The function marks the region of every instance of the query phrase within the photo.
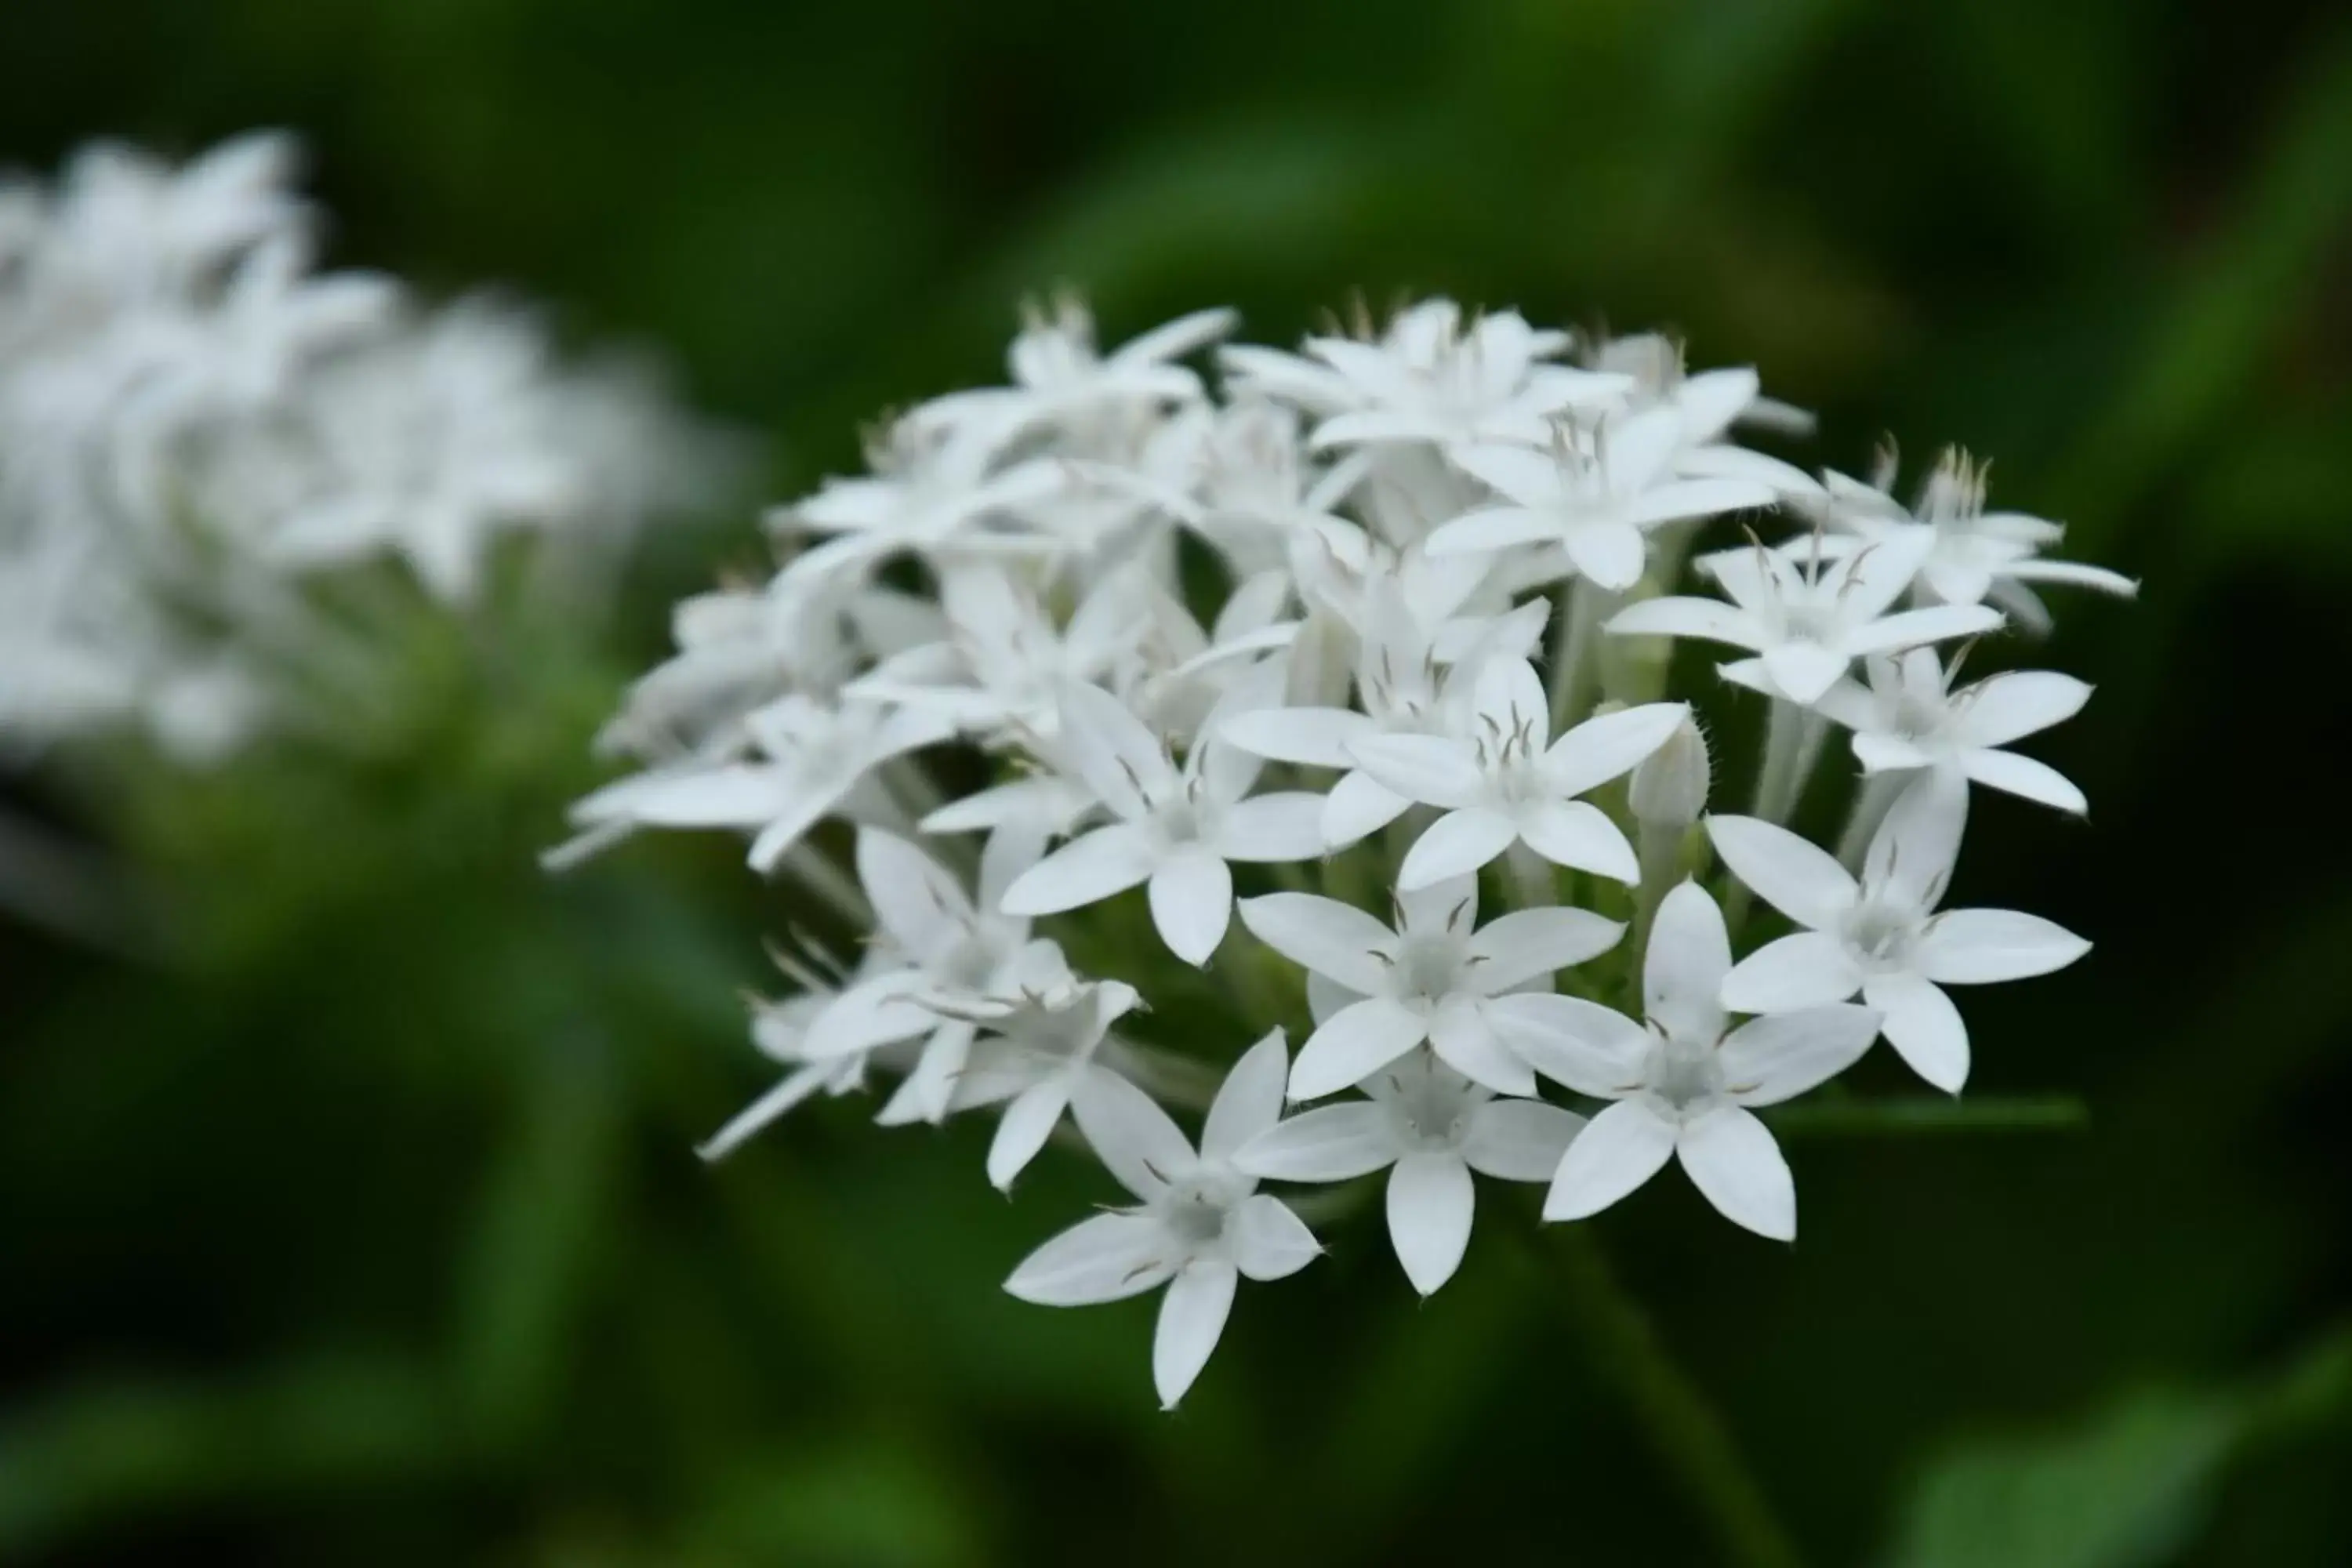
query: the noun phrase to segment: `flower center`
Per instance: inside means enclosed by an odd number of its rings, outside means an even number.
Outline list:
[[[1867,962],[1882,966],[1898,966],[1904,962],[1917,936],[1917,922],[1911,911],[1874,901],[1862,904],[1848,919],[1843,935],[1853,951]]]
[[[1176,1184],[1160,1202],[1160,1218],[1170,1233],[1188,1248],[1196,1252],[1211,1247],[1223,1238],[1236,1198],[1228,1183],[1211,1178],[1197,1178]]]
[[[1675,1114],[1687,1116],[1707,1109],[1721,1094],[1724,1078],[1713,1042],[1701,1043],[1679,1040],[1653,1026],[1655,1037],[1645,1068],[1645,1085],[1649,1093]]]
[[[1407,1148],[1426,1152],[1450,1152],[1458,1148],[1465,1132],[1472,1100],[1458,1088],[1431,1076],[1419,1082],[1401,1085],[1388,1103],[1400,1140]]]
[[[1434,1003],[1456,990],[1464,956],[1462,942],[1450,934],[1410,937],[1400,945],[1393,964],[1393,979],[1399,999],[1417,999]]]

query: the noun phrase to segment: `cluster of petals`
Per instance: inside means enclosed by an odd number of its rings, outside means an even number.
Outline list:
[[[786,1073],[710,1145],[715,1157],[791,1106],[890,1075],[886,1124],[996,1112],[985,1173],[1003,1189],[1055,1139],[1087,1147],[1129,1199],[1045,1243],[1005,1280],[1017,1298],[1067,1308],[1162,1290],[1152,1369],[1164,1405],[1189,1390],[1222,1334],[1240,1281],[1281,1279],[1317,1257],[1313,1203],[1258,1187],[1381,1184],[1389,1243],[1414,1290],[1442,1289],[1469,1254],[1477,1179],[1546,1185],[1545,1218],[1581,1220],[1622,1199],[1671,1161],[1736,1225],[1782,1241],[1796,1234],[1795,1180],[1764,1115],[1888,1044],[1933,1085],[1959,1088],[1968,1042],[1943,987],[2051,972],[2085,945],[2036,916],[1940,907],[1974,784],[2079,812],[2081,793],[2051,766],[2009,749],[2080,710],[2089,687],[2052,671],[2003,672],[1956,685],[1965,647],[2028,616],[2026,583],[2117,589],[2123,581],[2042,558],[2056,527],[1983,510],[1980,471],[1950,459],[1911,508],[1833,472],[1812,476],[1744,439],[1811,431],[1745,367],[1692,371],[1666,337],[1586,338],[1434,299],[1282,349],[1232,342],[1234,314],[1202,310],[1105,350],[1085,309],[1066,300],[1026,317],[1003,382],[903,409],[869,444],[868,466],[771,511],[775,573],[681,605],[675,654],[633,687],[604,740],[635,769],[578,804],[568,861],[641,828],[728,829],[864,948],[859,964],[756,1013],[755,1041]],[[1765,699],[1851,734],[1858,811],[1884,812],[1855,874],[1776,820],[1706,813],[1721,771],[1697,706],[1658,676],[1666,638],[1725,648],[1723,700]],[[1719,895],[1736,878],[1791,929],[1738,954]],[[1152,1007],[1202,994],[1199,968],[1243,1029],[1177,1037]],[[1599,701],[1565,674],[1580,658],[1598,669]],[[854,885],[826,858],[853,844]]]

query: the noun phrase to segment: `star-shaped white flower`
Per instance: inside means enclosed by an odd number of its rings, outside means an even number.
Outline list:
[[[1430,535],[1426,547],[1433,556],[1475,554],[1532,545],[1557,546],[1577,574],[1611,592],[1623,592],[1640,581],[1647,563],[1647,532],[1662,524],[1775,504],[1777,494],[1769,485],[1744,479],[1676,479],[1672,468],[1683,445],[1683,417],[1675,408],[1661,408],[1605,422],[1582,437],[1560,433],[1548,448],[1489,446],[1458,451],[1452,460],[1496,491],[1500,500],[1444,523]]]
[[[1651,703],[1590,719],[1551,742],[1548,702],[1539,677],[1525,658],[1501,658],[1486,661],[1473,687],[1468,736],[1376,735],[1349,742],[1349,753],[1376,782],[1403,798],[1444,808],[1445,813],[1415,842],[1402,866],[1397,885],[1407,892],[1478,869],[1520,841],[1546,860],[1631,883],[1639,879],[1638,862],[1622,832],[1597,806],[1576,797],[1630,771],[1666,741],[1688,715],[1684,703]]]
[[[1045,973],[1023,974],[1013,994],[971,1006],[967,1015],[989,1033],[971,1047],[963,1071],[955,1079],[949,1108],[951,1112],[1000,1104],[1004,1107],[985,1162],[991,1184],[1004,1191],[1044,1145],[1076,1095],[1097,1080],[1119,1077],[1102,1058],[1121,1049],[1109,1032],[1117,1020],[1141,1005],[1138,992],[1120,982],[1078,982],[1056,963],[1037,966]]]
[[[870,476],[828,479],[815,496],[771,512],[770,525],[781,532],[813,531],[833,536],[794,556],[782,570],[793,579],[868,566],[901,551],[929,557],[953,546],[958,552],[1035,553],[1052,549],[1052,541],[1018,524],[1020,510],[1048,500],[1066,481],[1055,463],[1030,458],[996,468],[993,437],[924,426],[906,418],[869,452]]]
[[[1877,830],[1859,881],[1826,852],[1783,828],[1752,817],[1716,816],[1707,825],[1723,863],[1762,899],[1805,929],[1764,945],[1733,968],[1722,987],[1724,1005],[1741,1011],[1777,1011],[1845,1000],[1857,993],[1884,1016],[1884,1035],[1913,1069],[1935,1087],[1957,1093],[1969,1071],[1969,1045],[1964,1024],[1942,985],[2015,980],[2052,973],[2086,953],[2091,944],[2043,918],[2002,909],[1936,911],[1950,875],[1965,820],[1968,790],[1957,778],[1929,773],[1907,787]]]
[[[1825,561],[1816,550],[1801,564],[1788,552],[1760,547],[1723,552],[1702,558],[1698,565],[1721,585],[1730,600],[1671,595],[1635,603],[1618,613],[1606,626],[1610,633],[1694,637],[1739,647],[1760,656],[1761,676],[1771,692],[1792,702],[1811,706],[1839,679],[1857,658],[1986,632],[2000,625],[2000,612],[1983,605],[1948,605],[1887,613],[1907,589],[1924,554],[1924,542],[1894,542]]]
[[[1381,574],[1367,585],[1354,682],[1359,707],[1267,707],[1237,712],[1219,729],[1223,740],[1260,757],[1303,765],[1339,769],[1343,775],[1325,798],[1320,822],[1327,851],[1352,845],[1402,816],[1412,804],[1356,766],[1349,747],[1356,741],[1381,734],[1449,735],[1465,731],[1471,721],[1471,689],[1489,657],[1523,657],[1538,640],[1549,606],[1541,599],[1474,626],[1457,621],[1427,627],[1412,608],[1406,586],[1394,574]],[[1441,663],[1441,644],[1471,638],[1458,658]]]
[[[1075,772],[1118,819],[1065,844],[1013,882],[1002,904],[1008,913],[1030,916],[1066,912],[1146,883],[1155,926],[1171,952],[1193,965],[1205,963],[1225,934],[1234,904],[1230,862],[1279,862],[1311,858],[1321,855],[1320,796],[1300,791],[1244,798],[1263,764],[1212,737],[1194,748],[1180,769],[1158,738],[1118,700],[1096,686],[1066,687],[1061,699],[1061,750]]]
[[[1867,684],[1845,677],[1822,694],[1816,710],[1853,731],[1852,749],[1867,773],[1901,772],[1931,767],[1957,771],[1973,781],[2080,816],[2088,810],[2080,788],[2045,763],[2001,748],[2074,716],[2088,699],[2092,688],[2074,677],[2053,671],[2008,671],[1956,689],[1948,689],[1950,675],[1933,650],[1918,647],[1895,659],[1873,657],[1864,664]]]
[[[817,822],[845,806],[881,763],[950,738],[954,726],[940,716],[868,701],[824,704],[794,693],[767,706],[744,721],[764,756],[756,760],[659,768],[617,781],[575,804],[570,815],[574,827],[590,831],[617,823],[669,827],[737,828],[755,833],[748,858],[756,870],[770,872]]]
[[[1085,1085],[1074,1106],[1078,1125],[1105,1165],[1139,1202],[1133,1207],[1098,1215],[1064,1232],[1032,1253],[1005,1281],[1005,1290],[1022,1300],[1050,1306],[1076,1306],[1124,1299],[1166,1286],[1155,1337],[1152,1371],[1162,1407],[1172,1408],[1193,1383],[1221,1336],[1240,1278],[1271,1281],[1296,1273],[1321,1252],[1311,1232],[1280,1199],[1256,1193],[1256,1179],[1235,1167],[1234,1155],[1279,1120],[1286,1066],[1282,1033],[1276,1029],[1236,1062],[1208,1112],[1198,1152],[1165,1112],[1133,1084],[1106,1075]]]
[[[1318,448],[1390,443],[1425,443],[1451,449],[1487,441],[1540,445],[1549,438],[1551,417],[1567,409],[1603,405],[1630,387],[1630,378],[1547,363],[1570,346],[1566,333],[1535,331],[1516,311],[1484,314],[1464,328],[1459,309],[1452,300],[1432,299],[1399,315],[1378,342],[1327,336],[1308,340],[1306,360],[1264,349],[1227,349],[1222,356],[1230,384],[1245,393],[1269,396],[1324,416],[1309,440]]]
[[[1497,1092],[1529,1096],[1537,1089],[1533,1074],[1496,1035],[1487,1013],[1495,997],[1535,985],[1549,990],[1553,973],[1593,958],[1615,944],[1624,928],[1587,910],[1552,908],[1516,910],[1478,929],[1475,876],[1464,876],[1399,896],[1395,930],[1351,905],[1307,893],[1275,893],[1242,902],[1242,922],[1261,941],[1350,998],[1320,1025],[1296,1058],[1289,1088],[1293,1100],[1316,1099],[1363,1082],[1425,1042],[1454,1069]]]
[[[1528,994],[1497,1004],[1499,1024],[1516,1048],[1541,1072],[1576,1091],[1612,1100],[1569,1146],[1547,1196],[1543,1215],[1555,1221],[1586,1217],[1619,1201],[1676,1156],[1696,1185],[1726,1217],[1769,1238],[1793,1240],[1797,1220],[1792,1176],[1769,1131],[1753,1111],[1799,1095],[1853,1065],[1876,1036],[1880,1016],[1867,1007],[1836,1004],[1756,1018],[1729,1032],[1720,994],[1732,960],[1720,909],[1696,883],[1685,882],[1667,894],[1656,914],[1644,964],[1645,1025],[1591,1002],[1563,996]]]
[[[1834,472],[1828,474],[1824,516],[1830,526],[1849,531],[1862,543],[1905,542],[1921,551],[1921,564],[1912,592],[1923,603],[1975,604],[1990,599],[2034,630],[2048,629],[2049,614],[2032,586],[2038,584],[2083,586],[2125,598],[2137,597],[2138,583],[2105,567],[2045,558],[2040,552],[2063,540],[2063,525],[2025,513],[1984,510],[1986,468],[1956,447],[1948,450],[1922,485],[1915,506],[1907,510],[1889,493],[1896,468],[1891,447],[1868,484]]]
[[[920,1049],[903,1084],[877,1118],[885,1125],[944,1119],[976,1033],[971,1011],[1013,990],[1043,963],[1060,965],[1058,948],[1048,956],[1031,952],[1030,921],[1000,911],[1002,890],[1036,858],[1043,837],[1003,830],[991,838],[982,857],[977,902],[929,855],[894,834],[869,827],[858,831],[856,868],[877,926],[875,953],[887,955],[833,1002],[813,1026],[805,1048],[813,1060],[863,1054],[880,1045],[920,1039]]]
[[[1535,1099],[1500,1099],[1420,1049],[1396,1059],[1363,1084],[1370,1098],[1318,1107],[1291,1117],[1246,1143],[1234,1157],[1240,1168],[1261,1178],[1295,1182],[1339,1183],[1390,1167],[1385,1207],[1392,1247],[1412,1284],[1424,1297],[1441,1288],[1456,1270],[1469,1240],[1475,1209],[1472,1171],[1504,1180],[1538,1183],[1549,1180],[1585,1118]]]
[[[757,1002],[752,1014],[751,1040],[761,1055],[789,1069],[782,1079],[697,1148],[698,1156],[709,1163],[723,1159],[764,1129],[821,1091],[838,1098],[863,1089],[869,1068],[878,1055],[887,1059],[898,1054],[895,1042],[856,1052],[818,1052],[811,1045],[821,1019],[841,994],[842,982],[833,974],[778,950],[774,961],[801,989],[779,1000]],[[850,984],[891,965],[888,954],[871,950]]]

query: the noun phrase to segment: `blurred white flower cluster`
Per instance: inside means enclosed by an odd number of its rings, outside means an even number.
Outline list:
[[[998,1108],[987,1174],[1003,1188],[1068,1123],[1133,1201],[1048,1241],[1006,1281],[1022,1299],[1066,1306],[1165,1289],[1153,1368],[1163,1402],[1179,1399],[1216,1343],[1239,1280],[1283,1278],[1320,1251],[1297,1208],[1259,1184],[1344,1184],[1384,1171],[1388,1233],[1414,1289],[1437,1290],[1465,1256],[1478,1177],[1549,1184],[1546,1218],[1590,1216],[1675,1160],[1718,1211],[1767,1237],[1795,1235],[1791,1174],[1759,1111],[1823,1084],[1883,1038],[1927,1082],[1958,1091],[1969,1042],[1945,987],[2033,976],[2073,963],[2088,944],[2032,914],[1941,908],[1974,784],[2080,812],[2082,796],[2049,766],[2005,748],[2078,710],[2088,688],[2044,671],[1954,683],[1967,640],[2047,619],[2034,587],[2068,583],[2129,595],[2127,580],[2049,557],[2056,525],[1985,510],[1978,470],[1950,456],[1906,508],[1885,487],[1800,469],[1738,443],[1743,428],[1809,429],[1746,368],[1690,372],[1669,339],[1584,340],[1435,300],[1292,352],[1220,346],[1214,384],[1186,363],[1228,336],[1230,312],[1190,315],[1106,354],[1076,305],[1032,318],[1011,350],[1011,385],[951,395],[903,414],[872,447],[870,469],[773,512],[780,571],[679,607],[675,656],[641,679],[606,736],[643,767],[579,804],[567,860],[644,826],[740,830],[756,870],[793,875],[858,939],[854,963],[787,956],[801,990],[759,1011],[753,1039],[785,1076],[705,1148],[715,1158],[806,1098],[895,1079],[878,1120],[900,1124]],[[1748,813],[1708,816],[1731,780],[1667,678],[1674,637],[1727,647],[1725,702],[1766,707]],[[1835,852],[1792,832],[1832,725],[1850,731],[1857,768]],[[1183,970],[1211,964],[1232,1035],[1149,1039],[1151,1004],[1201,994]],[[1742,956],[1749,890],[1789,923]],[[1204,1112],[1197,1140],[1171,1116]],[[1281,1026],[1308,1024],[1294,1058]]]
[[[533,316],[483,300],[424,309],[384,277],[316,270],[319,217],[292,189],[298,151],[289,137],[255,133],[177,168],[117,144],[83,149],[53,183],[0,176],[0,746],[19,754],[89,731],[136,726],[186,760],[215,758],[285,712],[287,674],[366,667],[374,650],[310,600],[320,577],[379,555],[397,555],[433,600],[460,605],[482,594],[495,541],[509,530],[539,532],[551,577],[600,573],[649,515],[703,499],[719,456],[638,365],[563,363]]]

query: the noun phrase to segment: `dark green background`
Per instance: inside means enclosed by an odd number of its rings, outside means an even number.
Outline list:
[[[2352,637],[2352,25],[2324,5],[2041,0],[1108,5],[945,0],[820,8],[733,0],[13,0],[0,35],[0,159],[40,167],[97,132],[185,151],[254,123],[303,131],[343,260],[394,268],[436,290],[496,279],[552,300],[570,331],[668,344],[700,402],[772,439],[771,495],[853,461],[856,425],[887,405],[991,376],[1018,296],[1076,283],[1117,337],[1201,303],[1239,303],[1255,335],[1286,342],[1350,297],[1434,289],[1553,319],[1680,327],[1699,363],[1759,362],[1775,391],[1825,413],[1819,458],[1855,468],[1882,430],[1995,454],[1995,500],[2068,519],[2073,550],[2145,576],[2137,607],[2070,596],[2049,660],[2100,685],[2088,712],[2036,748],[2089,789],[2089,826],[1982,795],[1957,899],[2039,910],[2097,941],[2076,970],[1969,998],[1981,1093],[2079,1092],[2087,1131],[1793,1140],[1805,1238],[1786,1250],[1737,1233],[1669,1181],[1598,1223],[1625,1277],[1711,1390],[1813,1561],[1967,1568],[2352,1561],[2352,856],[2342,783]],[[707,1173],[689,1147],[760,1085],[733,993],[765,982],[757,941],[792,913],[713,841],[641,845],[556,885],[529,863],[593,772],[583,739],[624,674],[655,656],[665,601],[758,546],[732,518],[653,551],[619,640],[519,635],[495,668],[420,649],[409,738],[355,768],[282,747],[218,778],[109,789],[51,772],[19,787],[24,805],[124,841],[174,933],[165,963],[131,964],[0,933],[0,1561],[65,1563],[942,1564],[1082,1562],[1711,1563],[1710,1536],[1594,1372],[1525,1193],[1494,1203],[1462,1278],[1421,1306],[1365,1219],[1294,1283],[1245,1290],[1226,1342],[1179,1415],[1151,1408],[1148,1305],[1056,1314],[1002,1297],[1003,1273],[1108,1190],[1077,1162],[1051,1156],[1008,1205],[980,1177],[983,1124],[884,1136],[835,1104]]]

